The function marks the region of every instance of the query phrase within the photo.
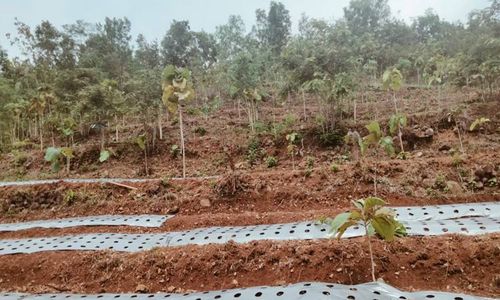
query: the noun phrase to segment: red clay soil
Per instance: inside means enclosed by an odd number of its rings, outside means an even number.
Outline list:
[[[259,241],[246,244],[229,243],[222,245],[190,246],[171,248],[161,248],[133,254],[110,252],[53,252],[24,255],[10,255],[0,256],[0,290],[24,292],[67,292],[76,293],[135,292],[139,285],[145,285],[140,289],[149,292],[183,292],[195,290],[212,290],[263,285],[274,285],[307,281],[319,281],[349,284],[356,284],[371,281],[369,257],[365,241],[361,239],[345,240],[298,241],[280,242]],[[406,290],[437,290],[498,297],[500,289],[500,234],[473,237],[452,235],[436,237],[403,238],[391,243],[375,241],[374,248],[377,276],[393,286]]]
[[[114,186],[85,184],[81,185],[74,185],[62,183],[21,188],[17,187],[0,188],[0,212],[0,222],[8,222],[107,214],[163,214],[176,213],[180,216],[200,216],[198,225],[224,225],[223,223],[209,221],[212,214],[240,214],[250,212],[262,213],[271,212],[292,212],[300,214],[317,210],[344,210],[348,208],[352,199],[373,195],[373,184],[364,182],[362,178],[356,179],[355,171],[344,171],[343,176],[319,170],[306,179],[298,173],[282,172],[278,174],[265,174],[248,176],[248,182],[246,190],[232,197],[223,197],[214,192],[211,181],[194,181],[174,182],[166,187],[157,182],[135,185],[140,189],[133,191]],[[390,205],[399,206],[477,202],[486,201],[500,201],[500,195],[495,187],[472,193],[464,193],[457,195],[436,192],[432,197],[428,195],[407,195],[398,185],[378,183],[378,195],[386,199]],[[248,224],[245,216],[239,224],[239,217],[229,220],[226,225],[237,225]],[[192,228],[190,222],[170,228]],[[277,221],[284,220],[278,214],[273,215]],[[74,195],[71,201],[67,201],[70,194]]]

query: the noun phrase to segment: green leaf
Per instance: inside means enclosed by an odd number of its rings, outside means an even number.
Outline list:
[[[490,122],[490,119],[483,117],[476,119],[470,126],[469,130],[472,131],[474,131],[478,125],[479,126],[480,126],[488,122]]]
[[[59,148],[52,147],[48,147],[46,150],[45,156],[44,157],[45,161],[52,162],[57,161],[61,152]]]
[[[107,150],[102,150],[100,153],[99,162],[104,162],[108,160],[110,156],[110,152]]]
[[[388,241],[392,241],[394,238],[396,227],[394,222],[390,220],[387,216],[381,215],[377,216],[374,216],[371,222],[372,225],[375,230],[376,233],[380,235],[383,239]]]
[[[372,121],[368,125],[364,126],[368,129],[369,133],[373,133],[378,136],[382,135],[381,134],[381,131],[379,123],[376,121]]]
[[[68,158],[72,158],[74,157],[73,150],[72,148],[68,147],[65,147],[61,148],[60,152],[64,157]]]
[[[338,229],[349,220],[351,214],[347,212],[348,213],[342,213],[336,216],[330,223],[331,228],[331,232],[338,232]]]
[[[380,198],[376,197],[369,197],[363,200],[365,209],[370,209],[376,206],[382,206],[386,204],[385,201]]]
[[[137,137],[136,140],[137,145],[141,148],[140,149],[144,151],[146,148],[146,137],[145,135],[141,135]]]
[[[52,161],[51,165],[51,169],[53,172],[57,172],[61,169],[60,165],[60,161],[57,159],[53,161]]]
[[[382,138],[379,143],[385,151],[387,154],[391,156],[395,154],[395,150],[394,150],[392,138],[388,136],[387,136],[383,138]]]

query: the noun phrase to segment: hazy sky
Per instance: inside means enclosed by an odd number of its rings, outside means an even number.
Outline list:
[[[80,19],[93,23],[102,22],[105,17],[126,17],[131,20],[134,39],[137,34],[142,33],[149,39],[161,39],[173,19],[180,20],[189,20],[192,29],[213,32],[216,26],[225,23],[230,15],[234,14],[242,16],[248,30],[254,24],[256,8],[268,8],[270,0],[0,0],[0,45],[12,55],[18,54],[17,50],[12,48],[5,37],[5,33],[15,33],[14,21],[15,17],[31,26],[38,24],[43,20],[48,20],[57,26],[70,23]],[[468,13],[472,10],[486,7],[491,3],[487,0],[388,0],[393,14],[408,21],[415,17],[423,14],[427,8],[432,8],[443,18],[450,21],[466,21]],[[281,0],[290,11],[294,29],[302,13],[312,17],[330,20],[341,18],[343,14],[343,8],[348,4],[350,0]]]

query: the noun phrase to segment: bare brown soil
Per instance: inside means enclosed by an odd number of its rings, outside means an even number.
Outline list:
[[[8,291],[97,293],[104,292],[134,292],[138,285],[144,285],[148,292],[184,292],[194,290],[212,290],[263,285],[272,285],[310,281],[318,281],[356,284],[370,281],[369,256],[364,239],[341,240],[278,242],[260,241],[247,244],[228,243],[223,245],[193,246],[174,248],[166,248],[132,254],[108,252],[57,252],[26,255],[0,256],[0,289]],[[488,296],[498,296],[500,285],[500,235],[469,237],[453,235],[429,238],[404,238],[388,244],[378,241],[374,244],[377,277],[394,286],[407,290],[424,290],[428,289],[458,292]]]

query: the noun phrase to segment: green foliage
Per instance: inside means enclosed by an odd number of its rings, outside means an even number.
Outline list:
[[[483,117],[479,118],[477,118],[470,126],[469,130],[472,131],[474,131],[476,128],[481,126],[491,121],[490,120],[490,119]]]
[[[338,131],[329,131],[321,133],[319,135],[320,144],[325,147],[333,147],[342,145],[344,141],[344,136]]]
[[[278,164],[278,159],[276,157],[272,156],[268,156],[265,161],[266,161],[266,164],[268,168],[273,168],[277,166]]]
[[[141,150],[145,151],[146,149],[146,145],[147,139],[145,134],[142,134],[137,137],[135,141],[137,145],[138,145]]]
[[[58,148],[52,147],[48,147],[50,148],[47,148],[45,153],[44,160],[50,162],[51,164],[51,168],[53,172],[58,172],[60,169],[60,163],[59,159],[61,154],[61,150]]]
[[[352,202],[355,207],[349,212],[338,214],[333,220],[327,220],[331,227],[331,231],[339,240],[348,228],[362,225],[365,229],[365,235],[368,241],[371,260],[372,262],[372,277],[375,282],[375,266],[373,260],[373,256],[370,236],[375,235],[387,241],[393,241],[395,237],[405,236],[407,234],[405,226],[395,219],[396,214],[395,211],[389,208],[385,207],[385,201],[380,198],[374,197],[369,197],[364,199],[360,199]]]
[[[167,108],[169,112],[175,115],[177,113],[179,105],[183,106],[186,102],[191,100],[194,98],[195,94],[194,90],[190,81],[191,76],[191,72],[187,69],[183,68],[179,68],[172,65],[165,66],[162,76],[162,83],[163,93],[162,100],[164,104]]]
[[[61,164],[60,159],[65,158],[66,159],[67,169],[69,172],[70,163],[70,159],[74,157],[73,150],[69,147],[56,148],[54,147],[48,147],[45,153],[44,160],[51,163],[51,169],[53,172],[57,172],[61,169]]]
[[[67,191],[64,196],[63,201],[67,206],[69,206],[75,203],[77,199],[77,195],[75,191],[70,189],[70,190]]]
[[[309,157],[306,157],[306,168],[311,169],[313,169],[314,168],[315,158],[311,156],[307,156]]]
[[[365,126],[368,130],[369,134],[363,138],[363,144],[362,142],[361,152],[364,153],[368,147],[373,146],[382,148],[388,155],[392,156],[395,152],[393,145],[392,138],[389,136],[383,136],[379,123],[373,120],[372,122]]]
[[[181,153],[181,150],[179,146],[175,144],[170,147],[170,155],[174,158],[178,157]]]
[[[403,77],[401,73],[398,69],[394,68],[388,70],[386,70],[383,75],[382,79],[383,81],[383,85],[384,89],[389,89],[393,91],[398,91],[401,87],[403,83]]]
[[[340,171],[340,169],[339,165],[335,164],[337,163],[332,163],[330,166],[330,170],[334,173],[336,173]]]
[[[207,131],[204,127],[199,127],[201,126],[197,127],[194,130],[195,133],[201,136],[202,136],[206,135]]]
[[[100,153],[99,160],[100,163],[102,163],[106,161],[110,158],[110,151],[106,150],[102,150]]]
[[[261,146],[260,140],[256,137],[252,137],[249,141],[248,146],[247,144],[246,158],[250,165],[255,165],[257,161],[261,159],[263,154],[263,150]]]
[[[389,122],[389,133],[390,131],[391,135],[395,135],[401,127],[402,128],[403,128],[407,126],[407,119],[405,115],[399,114],[393,114],[395,115],[391,115]]]

